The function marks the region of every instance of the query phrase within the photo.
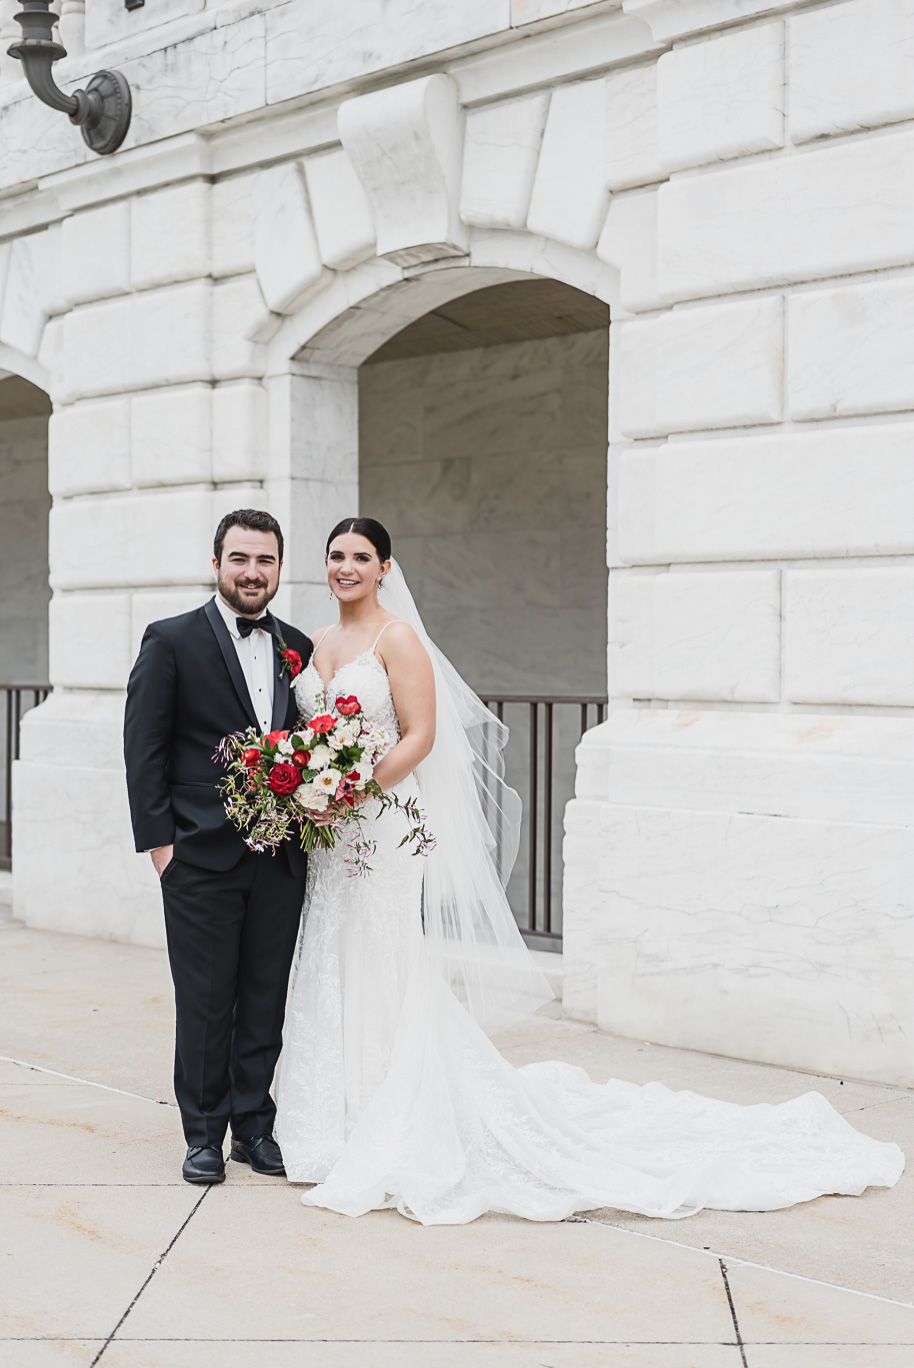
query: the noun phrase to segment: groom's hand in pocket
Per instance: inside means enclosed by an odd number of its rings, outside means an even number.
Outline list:
[[[150,855],[157,874],[161,880],[164,871],[173,858],[174,846],[170,844],[152,849]]]

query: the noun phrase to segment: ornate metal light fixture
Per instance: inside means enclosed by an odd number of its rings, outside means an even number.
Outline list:
[[[9,55],[21,61],[26,78],[32,90],[42,102],[69,115],[71,122],[81,127],[83,139],[90,149],[100,155],[112,154],[121,144],[129,128],[132,104],[129,84],[119,72],[103,70],[92,76],[86,90],[79,89],[69,96],[57,86],[52,75],[52,64],[67,55],[64,46],[53,39],[52,31],[58,17],[50,11],[51,0],[21,0],[23,10],[14,16],[22,31],[22,38],[8,48]]]

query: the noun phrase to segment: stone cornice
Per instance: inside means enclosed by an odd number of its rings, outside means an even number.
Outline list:
[[[2,191],[4,197],[3,236],[32,231],[58,220],[74,210],[194,177],[217,177],[337,145],[336,119],[339,103],[349,92],[349,86],[276,105],[266,105],[213,125],[124,149],[112,160],[86,160]],[[583,18],[529,37],[523,42],[456,57],[437,66],[451,74],[463,104],[478,105],[567,81],[588,77],[617,65],[655,54],[665,46],[652,40],[644,21],[613,11],[595,16],[589,7]],[[79,78],[76,68],[93,69],[100,59],[98,52],[68,61],[68,82]],[[202,15],[176,22],[192,35],[202,30]],[[105,50],[105,63],[114,64],[125,56],[123,43]],[[22,82],[11,90],[10,104],[31,97]],[[377,76],[355,83],[359,90],[378,88]],[[411,71],[428,69],[429,60],[408,64]],[[402,72],[384,71],[385,85]],[[81,156],[82,143],[75,139],[74,156]]]

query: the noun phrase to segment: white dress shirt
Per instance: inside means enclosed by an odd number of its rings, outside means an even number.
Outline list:
[[[247,637],[241,638],[235,619],[240,615],[222,600],[218,592],[214,600],[232,638],[258,722],[263,732],[269,732],[271,728],[273,703],[275,664],[275,647],[271,634],[255,628]],[[265,616],[266,610],[258,616]]]

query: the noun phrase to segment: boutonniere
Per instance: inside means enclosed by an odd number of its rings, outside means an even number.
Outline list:
[[[292,681],[300,674],[303,667],[300,654],[293,649],[289,648],[277,631],[276,638],[279,651],[282,662],[280,669],[280,679],[288,671]]]

